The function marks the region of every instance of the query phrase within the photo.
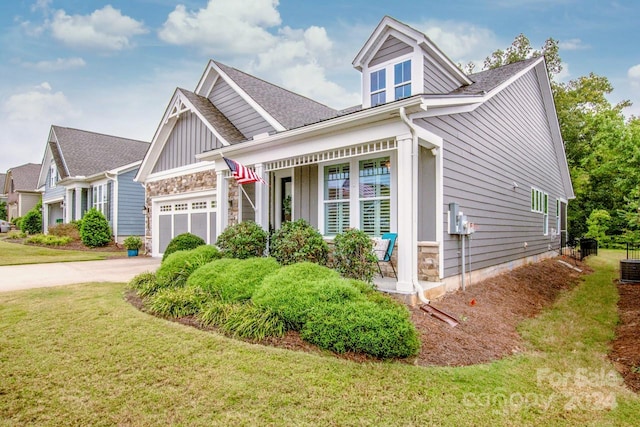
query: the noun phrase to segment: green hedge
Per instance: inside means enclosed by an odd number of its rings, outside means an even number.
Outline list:
[[[102,213],[95,208],[92,208],[84,214],[80,227],[80,236],[83,244],[89,247],[97,247],[106,246],[111,240],[111,230],[108,222]]]
[[[329,249],[321,234],[307,222],[303,218],[292,222],[287,222],[283,224],[281,228],[272,235],[270,243],[270,253],[281,265],[288,265],[300,262],[308,261],[326,266]]]
[[[178,251],[183,250],[190,250],[206,244],[206,242],[200,237],[190,233],[184,233],[176,236],[170,241],[165,250],[163,256],[163,261],[171,254]]]
[[[167,257],[162,263],[156,273],[158,288],[177,287],[181,287],[185,285],[189,276],[201,266],[221,257],[221,255],[217,248],[209,245],[203,245],[191,250],[183,250],[175,252]]]
[[[187,285],[200,288],[208,292],[215,298],[223,301],[234,302],[247,300],[251,298],[255,290],[266,276],[281,268],[274,258],[251,258],[242,260],[228,258],[214,261],[199,268],[188,278]]]
[[[308,316],[308,319],[301,331],[301,338],[320,347],[339,353],[352,352],[369,354],[379,358],[402,358],[415,355],[419,352],[420,344],[417,331],[411,321],[408,310],[404,307],[399,306],[391,307],[382,307],[373,301],[345,301],[339,304],[331,304],[317,305]]]
[[[334,240],[334,262],[336,270],[344,277],[356,279],[371,283],[374,275],[375,275],[377,266],[376,262],[377,258],[373,251],[373,243],[370,237],[361,230],[354,229],[350,229],[342,233],[337,235]]]
[[[244,259],[252,257],[262,257],[266,250],[267,240],[268,234],[258,224],[252,221],[244,221],[228,227],[221,233],[216,242],[216,246],[218,246],[223,253],[225,257]]]

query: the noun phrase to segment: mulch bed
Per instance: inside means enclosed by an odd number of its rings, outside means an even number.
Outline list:
[[[523,351],[524,344],[515,327],[524,319],[532,317],[554,302],[560,292],[572,288],[583,274],[553,260],[546,261],[528,265],[473,285],[466,290],[450,293],[436,301],[432,301],[432,305],[458,318],[461,322],[456,328],[435,319],[417,307],[410,308],[412,318],[420,334],[422,349],[418,356],[400,362],[426,366],[460,366],[487,362]],[[333,354],[322,350],[302,340],[297,332],[290,331],[283,337],[272,337],[255,343],[293,350],[326,354]],[[377,360],[360,354],[347,353],[336,357],[361,362]],[[142,302],[135,292],[129,291],[125,297],[131,304],[144,311]],[[192,317],[171,320],[210,331],[216,328],[204,328]],[[578,263],[577,267],[586,272],[590,270],[584,264]]]
[[[609,358],[621,374],[627,386],[632,390],[636,392],[640,392],[640,283],[630,284],[617,283],[620,298],[618,302],[618,310],[620,322],[616,329],[616,337],[612,343]]]

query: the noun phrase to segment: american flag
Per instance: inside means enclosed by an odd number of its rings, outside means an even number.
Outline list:
[[[223,157],[228,166],[232,173],[232,175],[236,180],[239,185],[256,182],[260,182],[264,184],[267,183],[252,170],[239,163],[234,160]]]

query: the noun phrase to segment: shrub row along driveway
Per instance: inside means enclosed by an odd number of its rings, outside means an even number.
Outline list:
[[[0,292],[41,287],[46,287],[91,282],[127,282],[137,274],[147,271],[155,271],[160,263],[160,258],[141,257],[104,260],[41,264],[6,266],[0,266]]]

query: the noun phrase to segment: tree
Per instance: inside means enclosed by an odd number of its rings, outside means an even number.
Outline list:
[[[522,33],[515,38],[510,47],[503,51],[499,49],[495,51],[488,57],[484,60],[484,69],[493,69],[501,66],[510,64],[536,56],[544,56],[550,78],[558,73],[562,70],[561,59],[559,55],[559,50],[558,41],[552,38],[547,39],[540,50],[534,50],[530,43],[529,39]]]
[[[7,220],[7,205],[5,201],[1,201],[0,204],[0,220]]]

